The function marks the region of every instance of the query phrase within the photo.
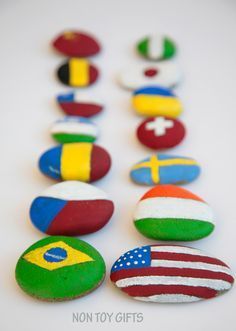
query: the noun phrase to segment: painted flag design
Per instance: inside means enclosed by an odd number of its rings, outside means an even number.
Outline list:
[[[134,223],[137,230],[147,237],[160,240],[171,240],[188,241],[201,239],[209,235],[214,229],[213,213],[209,205],[200,198],[189,191],[174,185],[159,185],[146,192],[137,205],[134,215]]]
[[[40,157],[39,164],[39,168],[43,174],[57,180],[77,180],[85,182],[92,182],[101,178],[106,175],[110,168],[111,164],[111,160],[110,156],[106,150],[99,146],[91,143],[82,142],[80,143],[69,143],[57,146],[48,150]]]
[[[209,299],[223,293],[232,287],[234,280],[231,271],[227,265],[218,259],[211,257],[196,249],[182,246],[158,245],[151,245],[134,249],[122,255],[114,264],[112,268],[110,277],[112,282],[125,293],[138,300],[165,303],[177,303],[198,301],[204,299]]]
[[[132,102],[133,107],[138,114],[146,116],[165,116],[169,117],[174,118],[178,117],[182,112],[182,105],[180,101],[176,96],[170,89],[162,87],[154,86],[150,86],[148,87],[140,88],[133,93]]]

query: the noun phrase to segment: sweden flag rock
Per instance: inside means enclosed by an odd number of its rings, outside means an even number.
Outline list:
[[[96,289],[103,281],[105,274],[105,264],[103,259],[97,250],[85,242],[74,238],[59,236],[55,236],[45,238],[35,243],[24,252],[18,261],[16,268],[16,281],[23,290],[30,295],[37,298],[48,301],[55,301],[68,300],[82,296]]]

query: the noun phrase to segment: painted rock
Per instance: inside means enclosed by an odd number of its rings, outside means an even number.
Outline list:
[[[161,60],[165,60],[173,57],[176,53],[176,46],[174,42],[169,38],[165,36],[157,34],[153,34],[142,39],[137,43],[136,48],[136,49],[139,54],[147,59],[156,61]]]
[[[40,158],[39,163],[39,167],[42,173],[54,179],[59,180],[77,180],[85,182],[92,182],[97,180],[101,178],[106,175],[110,168],[111,164],[111,160],[110,156],[106,150],[99,146],[91,143],[70,143],[66,144],[60,145],[46,151]]]
[[[153,85],[159,85],[165,87],[173,87],[177,85],[181,79],[181,74],[179,69],[177,65],[173,62],[169,61],[165,61],[158,64],[151,64],[153,65],[142,64],[135,66],[131,66],[122,71],[119,77],[120,84],[125,88],[130,89],[136,89],[142,87]]]
[[[68,116],[63,119],[56,121],[53,125],[51,129],[51,133],[53,138],[60,143],[81,142],[93,142],[97,139],[98,131],[96,125],[89,120],[85,118],[76,116]]]
[[[122,291],[137,300],[162,303],[176,303],[193,302],[205,299],[213,298],[227,291],[233,286],[234,280],[231,270],[225,263],[220,260],[210,256],[199,250],[192,248],[183,246],[159,245],[150,245],[139,247],[129,251],[121,256],[114,264],[112,268],[110,277],[112,282]]]
[[[137,230],[145,236],[151,238],[158,240],[165,240],[188,241],[197,240],[208,236],[214,229],[213,213],[208,204],[203,200],[189,191],[173,185],[158,185],[147,192],[138,203],[134,215],[134,224]]]
[[[138,184],[150,185],[163,184],[183,184],[191,182],[199,176],[200,172],[200,167],[194,159],[180,156],[167,155],[158,153],[147,158],[139,162],[132,167],[130,172],[130,176],[132,180]]]
[[[132,101],[132,105],[138,114],[146,116],[165,116],[169,117],[174,118],[178,117],[182,112],[182,105],[180,101],[176,96],[170,89],[162,87],[154,86],[150,86],[148,87],[140,88],[136,90],[133,94]]]
[[[87,60],[85,59],[73,58],[71,58],[63,64],[58,68],[57,75],[59,80],[64,84],[73,87],[86,87],[94,83],[97,79],[99,75],[98,69]]]
[[[103,191],[89,184],[76,181],[66,181],[52,186],[47,189],[38,197],[33,201],[30,210],[30,217],[33,224],[41,231],[50,235],[60,235],[77,236],[91,233],[97,231],[101,228],[108,222],[112,215],[114,210],[114,206],[112,202]]]
[[[157,150],[165,149],[174,147],[180,143],[183,139],[185,135],[185,128],[183,124],[179,120],[166,117],[156,117],[154,118],[149,118],[145,120],[138,126],[137,131],[137,137],[140,142],[144,145],[152,149]]]
[[[83,241],[75,238],[60,236],[53,236],[42,239],[31,246],[22,254],[17,263],[15,273],[16,281],[23,291],[36,298],[46,301],[62,301],[74,299],[86,295],[96,289],[103,282],[105,275],[105,263],[101,255],[94,247]]]
[[[57,101],[59,105],[65,113],[66,114],[72,116],[77,116],[90,117],[98,114],[103,110],[103,106],[100,102],[100,100],[91,99],[87,94],[81,94],[83,93],[74,91],[69,93],[58,95],[57,100]]]
[[[71,30],[73,31],[66,31],[56,37],[52,44],[53,46],[56,50],[64,55],[71,57],[86,57],[94,55],[100,52],[100,46],[97,40],[92,36],[87,33]]]

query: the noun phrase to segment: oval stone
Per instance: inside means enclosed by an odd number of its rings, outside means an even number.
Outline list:
[[[142,56],[147,59],[156,61],[169,59],[173,57],[176,53],[176,46],[174,42],[168,37],[163,35],[158,34],[155,34],[147,36],[146,37],[142,39],[137,43],[136,48],[137,52]]]
[[[39,168],[43,174],[57,180],[77,180],[85,182],[93,182],[105,176],[109,170],[111,165],[111,159],[109,153],[103,148],[95,144],[82,142],[84,143],[70,143],[57,146],[50,149],[43,153],[39,161]]]
[[[185,128],[183,124],[179,120],[166,117],[161,117],[149,118],[145,120],[138,126],[137,131],[137,137],[140,142],[147,147],[152,149],[157,150],[165,149],[174,147],[182,141],[185,136]]]
[[[134,215],[134,224],[137,230],[145,236],[152,239],[161,240],[190,241],[202,239],[212,233],[215,227],[213,219],[213,214],[211,209],[207,203],[196,195],[185,189],[172,185],[158,185],[145,193],[138,203]]]
[[[100,100],[96,100],[95,98],[88,95],[84,93],[74,91],[67,93],[58,95],[57,100],[58,103],[61,108],[67,115],[74,116],[90,117],[99,114],[103,109],[103,105],[102,105]]]
[[[99,73],[97,68],[93,65],[86,59],[74,58],[70,58],[70,59],[60,66],[57,71],[57,75],[59,80],[64,84],[73,87],[86,87],[92,84],[98,79]]]
[[[93,142],[97,139],[98,131],[97,126],[92,122],[86,118],[75,116],[68,116],[64,118],[55,122],[52,126],[51,130],[51,134],[54,139],[60,143],[83,142]]]
[[[142,64],[130,66],[121,72],[119,76],[119,81],[122,87],[129,89],[134,90],[138,88],[153,85],[158,85],[170,88],[175,86],[179,83],[181,79],[181,75],[180,71],[178,67],[174,62],[170,61],[166,61],[156,64]]]
[[[233,286],[234,278],[230,269],[225,263],[197,249],[183,246],[169,245],[147,245],[130,250],[121,256],[114,264],[111,270],[110,279],[120,290],[137,300],[162,303],[176,303],[195,302],[201,300],[213,298],[226,292]]]
[[[194,159],[186,157],[169,155],[157,153],[137,163],[131,168],[130,175],[131,179],[138,184],[145,185],[170,184],[185,184],[193,181],[199,176],[200,172],[200,166]]]
[[[97,40],[92,36],[90,34],[79,31],[71,30],[69,31],[65,31],[55,38],[52,44],[54,48],[57,51],[64,55],[71,57],[86,57],[94,55],[100,52],[101,47]]]
[[[96,289],[104,280],[106,268],[105,263],[101,255],[94,247],[83,241],[75,238],[60,236],[53,236],[42,239],[31,246],[22,254],[17,263],[15,273],[16,280],[21,289],[29,295],[44,301],[62,301],[74,299],[86,295]]]
[[[107,197],[106,193],[92,185],[76,181],[66,181],[52,186],[47,189],[34,199],[31,205],[30,212],[30,217],[33,224],[41,231],[50,235],[58,235],[77,236],[92,233],[99,230],[108,222],[112,215],[114,210],[113,202]]]
[[[148,87],[140,88],[134,91],[132,98],[132,105],[136,112],[141,115],[146,116],[165,116],[169,117],[174,118],[178,117],[182,112],[183,108],[181,102],[171,90],[167,88],[156,86],[150,86]]]

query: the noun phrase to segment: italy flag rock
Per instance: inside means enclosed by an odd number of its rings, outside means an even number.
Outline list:
[[[189,241],[196,240],[206,237],[214,230],[213,213],[207,203],[197,196],[189,191],[174,185],[159,185],[148,191],[140,200],[136,208],[134,216],[134,223],[137,230],[145,236],[152,239],[161,240]]]

